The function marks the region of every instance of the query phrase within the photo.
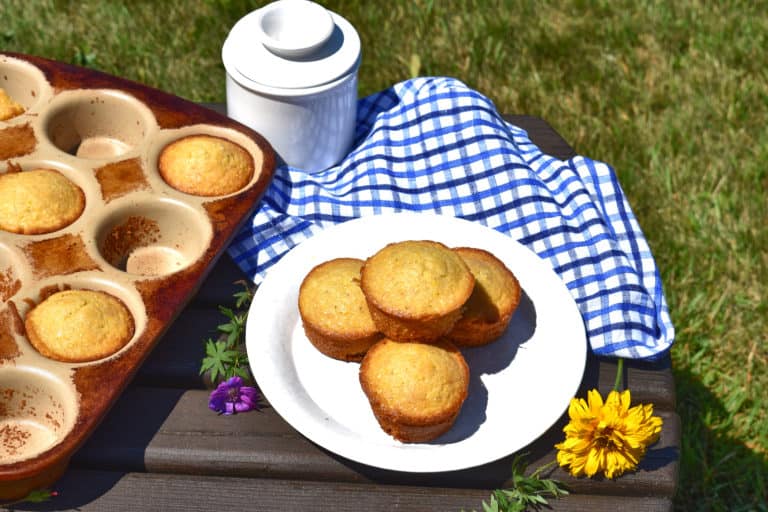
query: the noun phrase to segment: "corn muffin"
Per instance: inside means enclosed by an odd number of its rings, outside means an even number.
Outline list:
[[[474,279],[467,265],[459,255],[439,242],[422,240],[391,243],[366,260],[361,273],[361,287],[376,327],[391,339],[401,341],[434,341],[449,332],[462,313],[464,305],[471,295],[474,285]]]
[[[313,268],[307,275],[300,286],[299,297],[299,311],[307,337],[318,350],[329,357],[345,361],[360,361],[368,349],[382,337],[373,322],[359,284],[360,271],[363,264],[362,260],[351,258],[337,258],[323,263]]]
[[[119,350],[134,336],[134,321],[132,315],[122,301],[111,295],[100,291],[78,289],[57,292],[45,299],[27,314],[25,320],[25,329],[30,343],[43,355],[52,359],[68,362],[84,362],[97,360],[111,355]]]
[[[359,377],[362,388],[369,401],[374,414],[382,429],[396,439],[405,442],[424,442],[432,440],[446,432],[452,427],[468,394],[469,378],[469,368],[460,351],[450,341],[442,339],[432,343],[400,342],[385,338],[370,348],[360,366]]]
[[[15,101],[8,95],[4,89],[0,88],[0,121],[8,120],[21,114],[25,111],[24,107]]]
[[[56,231],[74,222],[81,214],[85,206],[85,196],[82,190],[59,172],[49,169],[37,169],[29,171],[9,172],[0,175],[0,229],[21,234],[41,234]]]
[[[466,262],[475,278],[475,287],[462,316],[446,336],[458,345],[464,347],[485,345],[497,339],[503,334],[520,302],[521,288],[515,275],[494,255],[482,249],[462,247],[454,249]]]
[[[163,179],[172,187],[183,192],[200,196],[213,196],[229,194],[239,190],[249,183],[254,173],[254,159],[244,148],[233,142],[219,137],[208,135],[194,135],[181,138],[166,146],[162,151],[158,160],[158,169]]]

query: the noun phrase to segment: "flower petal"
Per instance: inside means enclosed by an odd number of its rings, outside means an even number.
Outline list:
[[[597,472],[603,469],[600,462],[600,456],[597,450],[590,450],[587,455],[585,463],[585,470],[586,474],[590,477],[594,476]]]
[[[230,388],[238,388],[242,386],[243,384],[242,378],[238,376],[234,376],[230,378],[225,382],[226,386]]]
[[[594,413],[599,413],[601,408],[603,407],[603,400],[598,390],[594,389],[588,391],[588,398],[589,406],[590,410]]]
[[[563,442],[556,444],[558,464],[568,467],[571,474],[577,477],[586,474],[589,478],[601,472],[608,478],[613,478],[635,468],[646,452],[648,446],[657,441],[660,434],[662,422],[661,418],[653,416],[653,406],[641,404],[631,408],[631,395],[629,389],[622,392],[611,391],[604,401],[597,390],[589,390],[587,400],[575,398],[571,400],[569,407],[570,422],[562,429],[566,435]]]

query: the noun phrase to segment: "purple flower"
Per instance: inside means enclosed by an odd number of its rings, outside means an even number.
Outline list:
[[[241,412],[246,412],[255,409],[259,409],[259,395],[255,387],[244,386],[242,378],[238,376],[234,376],[226,381],[219,384],[216,389],[212,391],[209,400],[209,408],[214,411],[228,415]]]

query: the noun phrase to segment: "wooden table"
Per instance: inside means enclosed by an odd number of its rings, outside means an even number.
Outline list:
[[[376,469],[336,456],[304,438],[267,405],[262,411],[222,417],[207,409],[208,392],[198,371],[204,352],[204,339],[215,334],[216,326],[225,319],[217,309],[219,304],[232,304],[232,294],[241,288],[233,283],[244,276],[225,254],[202,286],[200,292],[165,335],[98,429],[73,457],[65,476],[54,486],[58,496],[40,505],[22,504],[17,509],[48,510],[76,509],[81,510],[316,510],[350,511],[371,510],[480,510],[494,488],[503,487],[510,476],[511,456],[474,469],[434,474],[410,474]],[[574,479],[558,468],[551,476],[563,480],[573,493],[568,497],[551,501],[553,510],[589,511],[670,511],[678,479],[680,420],[675,411],[675,392],[669,359],[654,364],[626,363],[624,379],[635,401],[653,404],[664,422],[660,441],[649,450],[638,471],[613,481],[597,479]],[[508,116],[510,121],[528,131],[532,139],[546,152],[564,159],[574,155],[574,151],[543,119],[527,116]],[[602,361],[590,354],[579,396],[596,387],[604,394],[612,388],[616,369],[615,362]],[[523,452],[529,452],[530,471],[555,458],[554,444],[561,441],[565,416]]]

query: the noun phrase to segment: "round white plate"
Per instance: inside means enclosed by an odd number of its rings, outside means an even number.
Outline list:
[[[582,319],[567,289],[548,264],[524,246],[497,231],[469,221],[429,214],[398,213],[356,219],[329,228],[295,247],[271,268],[253,298],[246,325],[246,347],[253,375],[272,407],[294,428],[315,443],[343,457],[375,467],[410,472],[436,472],[463,469],[494,461],[522,449],[542,434],[562,415],[581,383],[586,359],[586,338]],[[470,368],[469,395],[451,431],[429,443],[399,443],[380,429],[358,381],[359,364],[334,360],[319,353],[304,335],[297,304],[299,287],[306,274],[319,263],[341,256],[365,259],[391,241],[432,239],[453,247],[468,246],[488,250],[505,263],[519,279],[524,295],[504,336],[488,346],[462,350]]]

